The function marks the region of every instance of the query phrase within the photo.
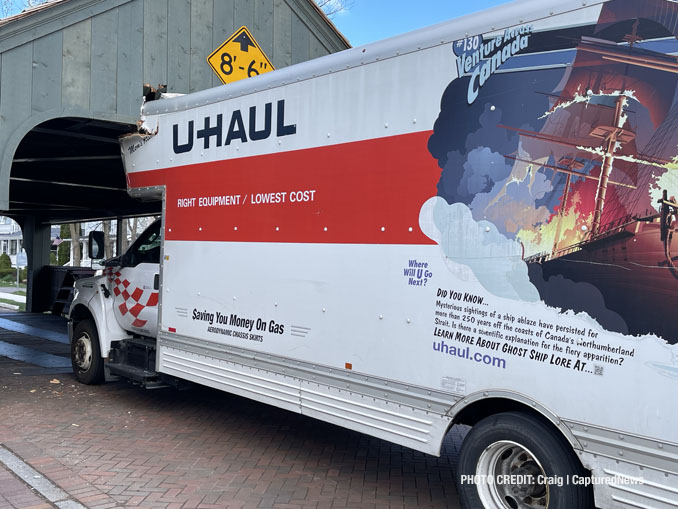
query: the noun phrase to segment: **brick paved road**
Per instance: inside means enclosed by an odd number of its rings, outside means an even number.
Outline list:
[[[180,392],[173,389],[144,390],[121,382],[92,387],[78,384],[71,374],[49,372],[18,361],[0,362],[0,443],[87,507],[253,507],[302,508],[339,507],[363,508],[412,507],[459,508],[452,473],[462,430],[454,429],[439,459],[370,437],[224,393],[199,387]],[[0,508],[39,506],[46,503],[5,470],[0,472]]]
[[[53,506],[43,499],[9,471],[0,465],[0,508],[20,507],[26,509],[49,509]]]

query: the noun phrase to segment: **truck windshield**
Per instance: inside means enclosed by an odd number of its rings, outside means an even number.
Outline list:
[[[162,236],[161,223],[159,219],[149,226],[141,235],[129,250],[126,256],[126,265],[135,266],[141,263],[160,263],[160,253]]]

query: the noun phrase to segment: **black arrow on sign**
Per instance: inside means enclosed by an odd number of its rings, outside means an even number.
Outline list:
[[[256,47],[255,44],[246,32],[243,31],[232,41],[240,44],[241,46],[240,50],[243,52],[248,52],[248,46]]]

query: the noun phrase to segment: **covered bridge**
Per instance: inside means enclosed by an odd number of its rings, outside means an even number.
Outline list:
[[[205,58],[241,26],[246,26],[277,69],[347,48],[349,44],[311,0],[57,0],[0,21],[0,212],[15,219],[22,226],[29,267],[27,311],[44,311],[48,306],[50,225],[55,223],[120,217],[159,212],[159,203],[140,203],[127,196],[117,137],[136,128],[145,85],[175,93],[190,93],[222,84],[208,65]]]

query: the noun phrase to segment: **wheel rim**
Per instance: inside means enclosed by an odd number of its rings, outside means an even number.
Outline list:
[[[522,509],[547,508],[549,500],[549,487],[544,469],[531,451],[520,444],[510,441],[500,441],[492,444],[484,450],[480,457],[477,465],[476,474],[480,476],[477,485],[479,496],[485,508]]]
[[[74,361],[79,370],[86,371],[90,368],[92,361],[92,343],[89,334],[84,332],[74,341],[76,341],[74,349]]]

